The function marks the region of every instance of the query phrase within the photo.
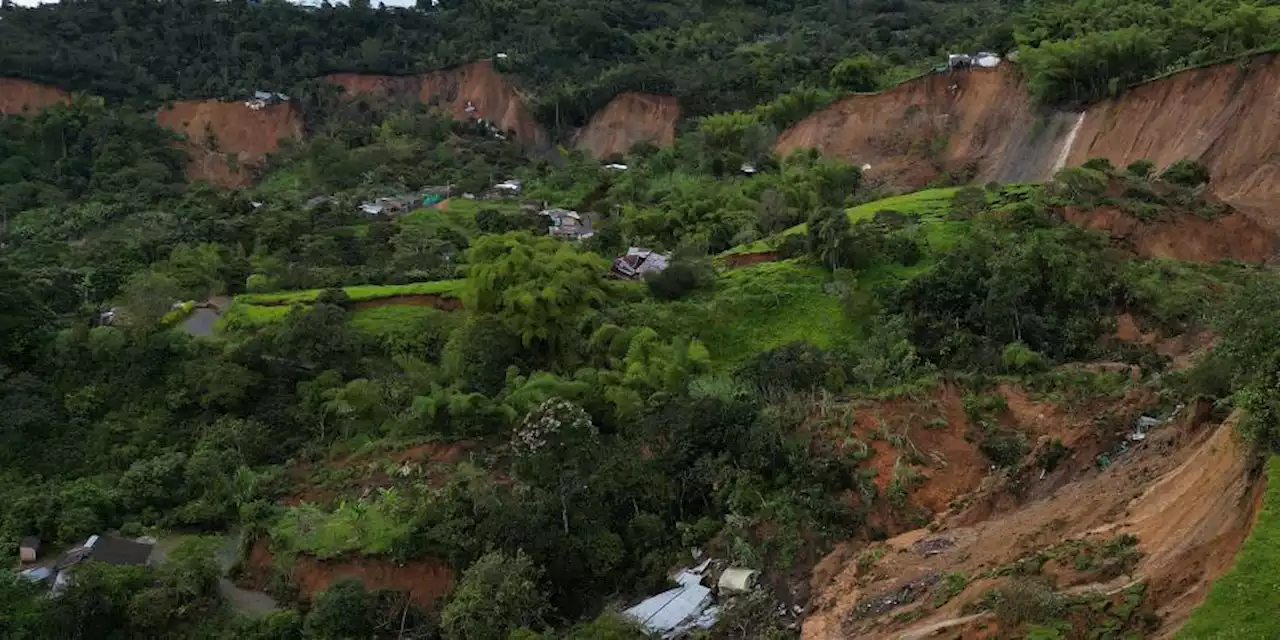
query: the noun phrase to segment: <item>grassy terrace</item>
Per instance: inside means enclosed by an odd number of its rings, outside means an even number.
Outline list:
[[[252,326],[279,322],[288,314],[294,305],[305,305],[314,302],[323,290],[312,289],[256,294],[240,294],[219,323],[224,327],[229,325]],[[449,280],[393,285],[362,285],[343,288],[352,301],[363,301],[400,296],[431,295],[460,298],[465,280]],[[395,327],[413,326],[409,321],[442,312],[430,307],[411,305],[391,305],[391,306],[356,310],[352,318],[358,327],[375,334],[396,332]]]
[[[1233,569],[1213,583],[1207,598],[1176,637],[1182,640],[1280,638],[1280,617],[1275,614],[1277,596],[1280,592],[1280,456],[1273,456],[1266,466],[1267,488],[1263,504],[1250,534],[1236,557]]]
[[[345,287],[344,291],[354,301],[370,300],[403,295],[438,295],[448,297],[459,297],[465,284],[465,280],[447,280],[396,285],[362,285]],[[241,295],[234,300],[238,303],[260,306],[274,306],[313,303],[324,290],[320,289],[303,290]]]
[[[885,198],[851,208],[846,211],[852,223],[872,219],[879,211],[893,211],[909,215],[917,216],[924,222],[930,223],[930,240],[932,244],[935,231],[944,239],[953,235],[951,228],[953,223],[944,219],[951,205],[952,200],[959,188],[936,188]],[[790,228],[775,236],[730,249],[725,255],[770,251],[780,238],[791,235],[807,233],[807,224],[803,223]]]

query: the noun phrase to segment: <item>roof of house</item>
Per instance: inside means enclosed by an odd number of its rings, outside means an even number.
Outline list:
[[[100,537],[92,547],[90,557],[93,560],[113,565],[136,565],[145,564],[150,556],[154,545],[140,543],[125,539],[112,537]]]
[[[141,543],[116,537],[93,535],[81,546],[67,552],[57,564],[59,568],[65,568],[85,561],[92,560],[112,565],[138,565],[145,564],[150,556],[154,545]]]
[[[27,548],[38,549],[40,546],[40,538],[33,536],[29,536],[21,539],[20,543],[20,547]]]

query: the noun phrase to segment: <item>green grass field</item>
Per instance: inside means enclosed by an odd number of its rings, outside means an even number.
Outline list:
[[[1213,583],[1206,601],[1199,607],[1176,637],[1181,640],[1224,639],[1256,639],[1280,637],[1280,617],[1276,613],[1277,599],[1280,595],[1280,456],[1273,456],[1266,465],[1267,489],[1262,507],[1250,534],[1235,559],[1234,565],[1228,573]]]
[[[306,305],[314,302],[323,289],[312,289],[255,294],[243,294],[238,296],[219,322],[220,329],[231,327],[254,327],[281,321],[295,305]],[[415,305],[395,305],[391,306],[357,310],[352,320],[359,328],[376,336],[397,334],[406,327],[415,326],[414,321],[439,311],[431,307]],[[343,288],[352,301],[360,301],[405,295],[437,295],[445,297],[460,297],[466,280],[449,280],[393,285],[361,285]]]
[[[713,291],[699,294],[677,302],[660,302],[650,299],[624,306],[625,321],[645,324],[665,335],[697,338],[706,345],[717,368],[728,368],[757,354],[793,342],[806,342],[828,347],[836,335],[851,330],[838,298],[827,293],[824,288],[828,276],[822,268],[793,261],[782,261],[755,265],[729,271],[720,276]]]
[[[345,287],[344,290],[351,300],[356,301],[376,299],[400,295],[437,295],[455,297],[460,296],[465,284],[465,280],[446,280],[396,285],[361,285]],[[309,289],[290,291],[254,294],[244,294],[236,297],[234,302],[260,306],[272,306],[314,302],[324,289]]]
[[[945,223],[944,218],[950,207],[952,199],[959,188],[939,188],[924,190],[902,195],[885,198],[851,208],[846,211],[852,223],[872,219],[879,211],[892,211],[917,216],[924,222],[931,225]],[[732,248],[723,255],[770,251],[782,237],[807,233],[807,223],[802,223],[769,238]]]

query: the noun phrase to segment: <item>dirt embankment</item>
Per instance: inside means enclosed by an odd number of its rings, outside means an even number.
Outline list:
[[[637,144],[645,142],[661,147],[674,145],[676,124],[681,116],[676,97],[643,93],[627,92],[618,95],[591,118],[587,125],[575,133],[572,143],[575,149],[582,150],[594,157],[603,159],[616,154],[624,154]]]
[[[425,610],[433,609],[439,600],[451,590],[454,582],[453,572],[445,563],[432,559],[421,559],[398,564],[387,558],[362,556],[336,560],[322,560],[306,555],[297,555],[288,563],[287,578],[289,583],[297,588],[300,598],[310,600],[341,578],[352,577],[359,579],[369,590],[386,589],[403,592],[409,601]],[[265,540],[258,540],[251,549],[240,580],[240,585],[257,590],[265,590],[271,585],[273,573],[281,570]]]
[[[1012,64],[1003,64],[993,70],[978,69],[962,72],[929,74],[880,93],[850,96],[808,117],[781,134],[776,147],[781,154],[809,146],[859,165],[870,165],[869,176],[900,187],[921,187],[944,171],[962,171],[971,162],[979,182],[997,180],[1002,182],[1036,180],[1050,173],[1074,120],[1074,115],[1038,108],[1027,92],[1024,79]]]
[[[1261,263],[1270,260],[1280,246],[1276,236],[1253,218],[1237,212],[1209,220],[1189,213],[1175,213],[1150,221],[1143,221],[1115,207],[1101,207],[1087,211],[1068,207],[1063,213],[1064,219],[1074,224],[1107,233],[1115,244],[1138,256],[1207,263],[1230,259],[1242,262]]]
[[[339,85],[349,94],[388,99],[416,99],[421,103],[441,107],[457,120],[484,118],[503,131],[513,132],[518,141],[535,148],[543,148],[549,145],[549,135],[537,121],[522,95],[510,80],[496,71],[489,61],[477,61],[460,67],[413,76],[392,76],[344,73],[324,76],[323,80]],[[468,103],[474,107],[474,112],[467,111]]]
[[[55,104],[65,104],[70,102],[71,98],[70,94],[58,88],[21,79],[0,77],[0,114],[7,115],[19,114],[25,111],[36,111]]]
[[[185,135],[188,139],[183,145],[189,156],[188,177],[230,187],[246,186],[252,179],[252,169],[263,162],[267,154],[278,151],[280,139],[299,138],[303,135],[302,121],[290,103],[280,102],[256,110],[239,101],[200,100],[179,102],[157,112],[157,121],[162,125]]]
[[[1280,230],[1280,215],[1272,206],[1280,200],[1280,78],[1280,56],[1270,54],[1187,71],[1129,89],[1118,98],[1091,106],[1070,152],[1069,162],[1076,165],[1092,157],[1106,157],[1119,166],[1147,157],[1161,168],[1181,158],[1197,159],[1211,169],[1211,191],[1234,206],[1257,217],[1273,230]]]

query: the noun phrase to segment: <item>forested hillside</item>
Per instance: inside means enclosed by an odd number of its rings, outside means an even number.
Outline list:
[[[609,0],[425,2],[415,10],[209,1],[82,0],[30,9],[0,6],[0,70],[75,93],[66,103],[0,117],[0,558],[37,546],[21,568],[69,569],[70,581],[0,572],[0,638],[522,639],[647,637],[643,622],[621,612],[672,585],[672,571],[707,561],[717,604],[699,638],[891,637],[930,626],[1005,638],[1167,633],[1183,623],[1242,543],[1261,496],[1257,453],[1279,448],[1275,275],[1267,268],[1280,239],[1212,191],[1224,162],[1249,164],[1233,184],[1266,180],[1269,143],[1216,138],[1214,155],[1142,159],[1140,142],[1106,145],[1107,123],[1077,118],[1094,148],[1126,157],[1038,171],[1044,184],[975,182],[978,158],[944,158],[951,131],[857,133],[890,163],[910,160],[924,189],[905,193],[848,158],[820,155],[826,124],[780,153],[777,134],[846,93],[878,90],[944,62],[947,51],[1018,51],[1019,65],[982,72],[987,96],[1018,86],[1019,128],[991,136],[1004,112],[985,109],[971,149],[1036,148],[1065,162],[1041,106],[1095,101],[1165,71],[1271,46],[1280,34],[1275,6],[1234,2],[1053,0],[615,3]],[[413,95],[338,94],[316,79],[328,73],[421,74],[486,59],[530,96],[540,123],[562,139],[622,91],[655,92],[654,108],[686,118],[672,135],[602,159],[551,145],[535,150],[468,113],[455,95],[448,110]],[[255,90],[288,92],[290,135],[258,142],[266,159],[249,168],[177,100],[227,98],[238,113]],[[78,547],[94,536],[156,542],[149,564],[110,561]],[[191,180],[190,150],[232,163],[238,189]],[[902,102],[866,122],[964,122]],[[954,106],[963,81],[941,73],[910,89]],[[715,582],[728,566],[755,571],[760,583],[740,594]],[[1216,493],[1216,502],[1179,490],[1138,510],[1127,500],[1172,484]],[[1211,633],[1232,616],[1210,608]]]

